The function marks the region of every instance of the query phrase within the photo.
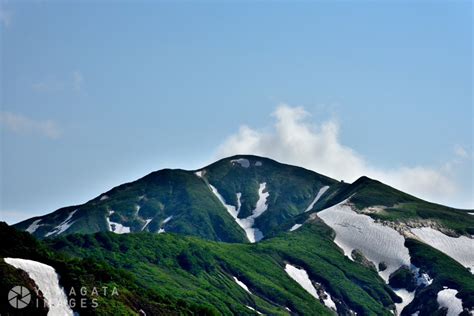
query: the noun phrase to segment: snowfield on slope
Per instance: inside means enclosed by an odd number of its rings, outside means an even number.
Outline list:
[[[286,273],[302,287],[307,292],[318,300],[320,300],[320,298],[315,287],[309,277],[305,269],[296,267],[290,264],[286,264],[285,269]],[[330,309],[337,312],[337,307],[331,296],[328,292],[324,291],[325,296],[322,300],[323,304]],[[319,285],[319,283],[315,283]]]
[[[249,160],[244,158],[240,158],[240,159],[231,160],[230,162],[235,165],[236,164],[240,164],[240,166],[244,168],[248,168],[250,165],[250,164]]]
[[[131,232],[130,227],[125,226],[120,223],[110,221],[110,215],[111,215],[115,212],[113,211],[109,211],[109,217],[106,217],[106,219],[109,229],[109,231],[113,232],[117,234],[122,234],[129,233]]]
[[[306,208],[305,212],[307,212],[313,209],[314,206],[317,202],[322,196],[329,188],[329,186],[325,186],[321,188],[318,193],[314,200],[312,201],[310,205]]]
[[[42,292],[49,308],[48,315],[52,316],[65,315],[73,315],[73,312],[69,306],[66,294],[59,284],[59,277],[53,267],[42,263],[30,260],[15,258],[4,258],[4,261],[8,264],[18,269],[24,270],[36,284],[41,292]]]
[[[319,297],[316,290],[311,281],[306,271],[307,270],[297,268],[294,266],[290,264],[286,264],[285,269],[286,273],[311,295],[317,299],[319,300]]]
[[[261,183],[258,190],[259,198],[256,204],[256,206],[251,215],[245,218],[239,218],[238,215],[240,211],[241,201],[240,203],[241,193],[236,193],[237,201],[237,209],[235,206],[227,204],[222,196],[214,186],[210,184],[208,185],[213,193],[227,210],[237,223],[245,232],[248,240],[252,243],[258,242],[264,237],[262,233],[259,229],[254,226],[255,219],[265,212],[268,206],[267,201],[269,194],[268,192],[263,192],[266,188],[266,183]]]
[[[247,305],[246,306],[247,308],[257,313],[257,314],[261,315],[263,314],[252,307]]]
[[[67,230],[74,222],[75,221],[70,221],[73,216],[77,211],[77,209],[69,213],[68,217],[51,231],[46,234],[45,237],[47,237],[53,235],[59,235]]]
[[[448,236],[435,229],[427,227],[417,228],[411,229],[411,232],[424,242],[449,256],[464,266],[470,269],[474,275],[474,239],[464,236],[463,236],[457,238]]]
[[[303,225],[301,224],[294,224],[290,229],[289,231],[292,232],[290,231],[294,231],[298,229]]]
[[[327,291],[322,288],[324,295],[320,296],[323,301],[324,305],[333,310],[337,312],[337,308],[335,303],[333,300],[331,295]],[[319,283],[315,283],[319,286],[321,286],[321,284]]]
[[[173,215],[169,216],[163,220],[162,224],[165,224],[170,221],[173,217]]]
[[[154,218],[150,218],[150,219],[145,220],[145,223],[141,230],[142,232],[144,230],[153,219]]]
[[[25,231],[29,232],[28,233],[32,234],[41,226],[43,225],[39,224],[41,220],[42,219],[38,219],[38,220],[33,221]]]
[[[462,302],[459,298],[455,297],[458,292],[457,290],[447,288],[442,290],[437,294],[437,301],[441,309],[443,307],[448,309],[447,314],[447,316],[457,316],[463,311]]]
[[[403,236],[393,229],[377,223],[369,216],[357,213],[348,205],[347,200],[321,211],[317,214],[322,220],[336,232],[335,242],[344,252],[346,256],[352,259],[351,254],[353,250],[357,249],[361,251],[367,259],[371,261],[377,266],[383,261],[387,267],[384,271],[379,271],[379,275],[387,282],[391,273],[395,271],[403,265],[410,266],[410,258],[408,250],[404,245],[405,240]]]
[[[245,284],[234,276],[233,277],[234,281],[247,292],[250,294],[252,294],[246,284]]]
[[[203,174],[203,171],[201,170],[197,171],[196,170],[195,174],[197,177],[202,178]]]
[[[401,313],[405,307],[412,302],[415,296],[415,292],[410,292],[405,289],[398,289],[393,291],[402,299],[402,303],[395,303],[395,304],[397,315],[401,315]]]

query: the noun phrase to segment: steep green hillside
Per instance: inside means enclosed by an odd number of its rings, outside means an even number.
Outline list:
[[[416,296],[412,303],[408,305],[403,315],[410,315],[420,310],[420,315],[433,315],[438,312],[437,293],[445,287],[457,290],[459,292],[458,296],[463,302],[463,307],[469,310],[474,310],[474,277],[470,272],[457,262],[444,254],[418,241],[411,239],[407,239],[406,244],[409,249],[413,264],[414,264],[426,271],[435,279],[431,285],[418,291]]]
[[[341,315],[351,310],[364,315],[389,315],[394,300],[399,300],[373,270],[347,259],[332,242],[331,231],[320,222],[316,221],[295,232],[283,234],[279,237],[256,244],[230,244],[207,241],[192,237],[184,237],[172,234],[154,235],[144,233],[127,235],[118,235],[101,233],[94,235],[70,235],[48,242],[54,249],[79,258],[91,258],[105,261],[114,267],[127,269],[136,279],[139,285],[159,293],[171,295],[194,302],[207,302],[218,310],[219,314],[254,314],[246,305],[250,306],[263,313],[273,315],[288,315],[288,308],[295,313],[303,315],[328,315],[332,312],[318,300],[310,295],[286,274],[284,266],[288,263],[305,269],[312,280],[321,284],[321,288],[331,295]],[[252,294],[247,293],[233,280],[234,276],[247,285]]]
[[[48,309],[43,307],[41,300],[38,308],[32,303],[36,301],[35,289],[36,285],[23,271],[13,268],[2,260],[7,257],[29,259],[53,266],[60,276],[60,282],[68,296],[69,301],[73,300],[77,304],[73,309],[83,315],[138,315],[141,308],[151,315],[218,315],[215,309],[202,302],[196,303],[178,299],[172,295],[163,294],[138,286],[139,282],[134,275],[123,269],[114,268],[104,260],[89,257],[88,259],[72,258],[63,254],[59,254],[41,241],[37,240],[28,233],[20,232],[0,221],[0,239],[2,243],[0,250],[0,294],[5,300],[0,306],[0,315],[46,315]],[[18,285],[28,287],[33,296],[32,301],[25,309],[17,310],[10,307],[6,300],[7,294],[13,286]],[[100,289],[98,295],[91,293],[94,288]],[[111,295],[113,288],[117,288],[118,295]],[[87,289],[87,294],[81,295],[81,288]],[[103,288],[108,288],[108,294],[104,295]],[[77,295],[70,295],[72,287]],[[94,299],[99,304],[95,307]]]
[[[190,235],[197,235],[208,239],[238,242],[245,242],[245,235],[241,228],[236,225],[234,221],[221,204],[214,196],[206,184],[191,172],[186,171],[167,169],[152,173],[137,181],[119,186],[83,205],[65,208],[48,215],[19,223],[16,227],[20,229],[28,229],[34,221],[40,220],[38,228],[32,233],[36,236],[43,237],[55,236],[62,233],[66,234],[77,233],[91,233],[111,230],[107,221],[128,227],[131,232],[147,231],[158,232],[162,227],[169,231]],[[58,234],[54,233],[56,227],[66,222],[71,224],[69,228]],[[172,216],[164,228],[164,220]],[[68,218],[73,213],[72,217]]]

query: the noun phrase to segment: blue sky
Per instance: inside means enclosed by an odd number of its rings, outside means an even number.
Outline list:
[[[40,1],[3,1],[0,9],[1,53],[1,171],[0,218],[11,223],[35,215],[44,214],[62,206],[85,202],[112,187],[164,167],[198,168],[218,157],[238,151],[251,151],[312,168],[329,176],[350,178],[364,171],[404,190],[412,188],[424,198],[460,207],[474,207],[473,191],[472,4],[468,1],[410,2],[367,1],[328,2],[146,2],[82,1],[73,3]],[[267,141],[280,143],[284,132],[296,133],[313,146],[306,157],[300,151],[303,146],[269,148]],[[258,138],[259,148],[250,146],[243,125]],[[329,174],[332,170],[342,170],[353,161],[360,167],[347,173]],[[329,156],[341,154],[355,160],[333,161]],[[325,133],[325,126],[332,126],[331,132]]]

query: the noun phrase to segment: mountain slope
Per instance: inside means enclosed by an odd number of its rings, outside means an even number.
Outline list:
[[[304,212],[323,187],[333,185],[336,181],[305,169],[281,164],[269,159],[252,156],[239,156],[224,159],[202,169],[198,172],[166,169],[154,172],[134,182],[119,186],[82,205],[63,208],[45,216],[37,217],[18,223],[15,227],[28,231],[34,235],[42,238],[74,233],[92,233],[100,231],[112,231],[119,233],[146,231],[155,232],[173,232],[201,237],[212,240],[232,242],[243,242],[248,240],[246,232],[226,209],[225,202],[239,210],[238,218],[248,221],[258,206],[261,216],[253,216],[251,226],[264,234],[293,216]],[[259,195],[266,195],[267,199],[259,201]],[[240,200],[236,201],[239,194]]]
[[[332,242],[330,230],[317,220],[295,233],[286,233],[280,237],[253,245],[216,243],[192,237],[185,238],[174,234],[155,235],[145,234],[119,235],[103,234],[84,236],[71,235],[51,241],[50,245],[57,251],[82,258],[94,258],[106,261],[116,268],[127,268],[137,279],[140,285],[161,292],[167,292],[192,301],[207,301],[222,314],[253,314],[246,306],[250,306],[263,313],[272,315],[287,314],[287,308],[300,315],[331,315],[331,309],[324,305],[324,301],[315,298],[307,293],[299,284],[291,279],[284,270],[287,263],[306,270],[311,280],[319,284],[318,291],[321,296],[329,294],[342,315],[352,310],[362,314],[389,314],[396,296],[378,277],[375,271],[347,259]],[[240,286],[234,278],[246,285],[248,292]]]
[[[28,277],[27,273],[6,263],[4,258],[19,258],[31,260],[53,267],[60,276],[60,284],[64,289],[72,308],[82,315],[139,315],[139,310],[146,310],[149,315],[218,315],[215,309],[203,302],[193,303],[186,300],[179,300],[171,295],[166,295],[139,287],[137,281],[133,275],[123,269],[114,268],[105,261],[89,257],[85,259],[73,258],[56,252],[42,241],[36,239],[27,233],[19,231],[0,221],[0,238],[2,242],[0,249],[0,293],[2,297],[6,298],[10,289],[19,285],[27,287],[32,295],[31,302],[26,308],[19,310],[12,307],[4,301],[0,306],[0,314],[5,315],[47,315],[49,308],[41,293],[34,291],[37,285]],[[108,295],[101,291],[97,294],[92,293],[94,288],[99,289],[105,288],[109,290]],[[118,291],[118,295],[109,294],[115,287]],[[35,305],[37,297],[39,301]],[[85,288],[85,292],[80,290]]]

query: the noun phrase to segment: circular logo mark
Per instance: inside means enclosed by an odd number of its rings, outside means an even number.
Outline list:
[[[17,309],[21,309],[26,307],[30,302],[31,300],[31,296],[30,292],[26,287],[20,286],[15,286],[9,291],[8,295],[8,299],[11,306]]]

